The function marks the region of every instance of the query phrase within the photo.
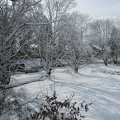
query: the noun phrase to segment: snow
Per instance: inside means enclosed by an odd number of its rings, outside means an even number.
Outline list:
[[[90,45],[94,48],[95,48],[100,51],[103,50],[98,46],[94,45]]]
[[[84,113],[86,117],[84,120],[120,120],[120,75],[112,74],[108,71],[120,71],[119,67],[111,65],[105,66],[102,64],[93,64],[80,68],[78,74],[74,73],[69,67],[63,68],[58,68],[52,73],[51,78],[44,80],[46,81],[41,81],[21,86],[26,89],[27,95],[31,100],[36,96],[39,94],[41,95],[52,94],[54,90],[55,89],[59,98],[63,100],[67,98],[70,98],[70,96],[74,95],[73,100],[74,101],[78,102],[82,102],[84,100],[87,102],[92,102],[93,104],[89,107],[89,111],[86,113]],[[39,73],[25,74],[19,74],[12,76],[12,81],[17,83],[37,78],[43,74],[43,72],[37,72]],[[18,90],[22,87],[17,87],[19,88],[14,89]],[[102,71],[104,70],[105,72]]]
[[[25,68],[27,69],[31,69],[29,68],[40,66],[40,59],[21,59],[23,60],[18,60],[17,59],[16,64],[25,64]]]

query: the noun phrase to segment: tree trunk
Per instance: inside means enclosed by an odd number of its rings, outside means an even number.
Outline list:
[[[75,67],[74,71],[75,69],[75,73],[78,73],[78,67]]]
[[[103,57],[103,60],[106,67],[108,63],[108,60],[106,56],[104,59]]]
[[[50,77],[52,69],[49,69],[47,73],[49,76]]]
[[[114,59],[113,57],[113,63],[118,65],[119,63],[117,55],[116,55]]]

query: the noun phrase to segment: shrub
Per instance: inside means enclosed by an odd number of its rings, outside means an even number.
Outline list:
[[[86,117],[80,113],[82,112],[80,111],[84,111],[86,112],[90,109],[88,108],[90,104],[91,105],[93,103],[86,104],[85,101],[84,101],[78,105],[78,104],[79,103],[75,102],[72,103],[70,99],[65,99],[65,100],[61,102],[56,95],[56,92],[53,92],[55,93],[51,96],[45,96],[45,100],[44,103],[42,103],[40,108],[38,112],[32,113],[30,111],[30,115],[28,119],[29,120],[47,120],[45,119],[50,120],[81,120],[81,119]]]

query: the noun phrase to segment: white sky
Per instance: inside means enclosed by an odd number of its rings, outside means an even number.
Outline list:
[[[96,18],[110,18],[117,19],[119,18],[120,20],[120,0],[76,0],[77,4],[77,7],[75,8],[76,10],[81,12],[82,13],[86,13],[90,15],[91,17]]]

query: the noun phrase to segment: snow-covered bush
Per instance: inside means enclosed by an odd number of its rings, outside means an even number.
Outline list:
[[[84,111],[86,112],[90,109],[88,108],[92,103],[87,104],[84,100],[83,102],[79,104],[76,102],[71,102],[71,99],[65,99],[64,101],[60,101],[57,96],[55,91],[54,94],[51,96],[45,96],[45,99],[41,105],[39,109],[40,110],[34,113],[31,111],[30,110],[30,115],[28,119],[29,120],[80,120],[86,116],[82,115],[81,111]]]

